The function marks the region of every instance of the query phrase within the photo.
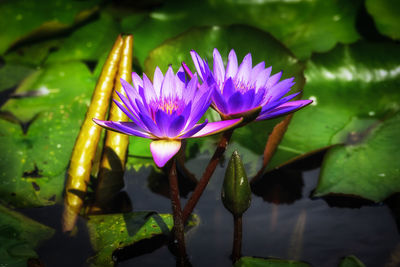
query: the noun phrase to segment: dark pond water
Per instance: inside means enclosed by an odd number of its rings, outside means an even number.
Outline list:
[[[341,257],[352,254],[356,256],[368,266],[400,266],[400,240],[394,217],[387,205],[361,205],[360,201],[336,200],[329,202],[323,199],[313,199],[309,197],[317,183],[319,168],[301,172],[294,171],[293,167],[282,171],[274,172],[269,179],[263,179],[255,188],[252,198],[252,205],[244,215],[243,222],[243,245],[242,254],[246,256],[274,257],[306,261],[314,266],[338,266]],[[232,243],[233,224],[231,215],[224,207],[219,197],[225,168],[219,166],[213,176],[210,183],[195,210],[200,218],[200,224],[186,235],[187,250],[193,266],[231,266],[230,255]],[[23,210],[26,215],[57,229],[57,234],[38,250],[40,258],[47,266],[85,266],[86,259],[93,254],[84,220],[80,219],[78,223],[79,230],[74,237],[67,237],[61,233],[60,222],[62,206],[55,206],[46,208]],[[152,169],[143,167],[138,173],[132,170],[125,174],[126,185],[125,189],[130,199],[134,211],[155,210],[161,213],[169,213],[171,209],[169,200],[164,196],[166,188],[162,186],[167,180],[148,179]],[[117,266],[175,266],[175,258],[166,245],[164,245],[150,253],[122,261]],[[190,171],[199,175],[209,159],[204,156],[188,162],[187,166]],[[348,206],[360,206],[352,209]]]

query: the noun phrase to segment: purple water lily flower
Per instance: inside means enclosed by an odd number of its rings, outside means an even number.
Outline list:
[[[133,83],[134,87],[122,79],[121,80],[126,96],[118,92],[117,93],[123,103],[113,100],[119,108],[133,121],[131,122],[104,121],[93,118],[97,124],[110,130],[116,131],[125,134],[147,138],[153,140],[150,145],[150,149],[157,166],[162,167],[178,152],[181,146],[181,139],[207,136],[221,132],[240,123],[241,119],[236,119],[227,121],[209,122],[206,120],[202,123],[198,123],[200,119],[208,108],[211,102],[211,95],[212,91],[206,86],[202,86],[198,87],[198,80],[195,73],[190,81],[186,81],[184,73],[182,68],[175,74],[170,66],[164,77],[160,69],[157,67],[154,74],[153,84],[144,73],[142,80],[137,73],[132,73]]]
[[[225,68],[219,51],[215,48],[213,52],[213,73],[210,69],[206,61],[199,56],[195,51],[191,50],[191,55],[198,74],[203,83],[209,86],[215,85],[215,89],[212,97],[212,107],[224,118],[235,118],[251,114],[253,110],[258,113],[256,120],[263,120],[273,118],[293,112],[311,103],[311,100],[297,100],[289,102],[301,92],[285,96],[291,89],[294,84],[294,77],[279,81],[283,73],[281,72],[271,75],[272,67],[265,68],[265,62],[260,62],[256,66],[252,67],[252,57],[250,53],[245,56],[239,67],[235,50],[232,49],[229,54],[226,68]],[[183,63],[186,72],[190,75],[192,75],[187,66]]]

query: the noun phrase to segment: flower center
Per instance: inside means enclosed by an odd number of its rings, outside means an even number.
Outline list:
[[[178,110],[179,107],[177,99],[166,99],[160,103],[159,104],[158,108],[161,109],[166,113],[170,115],[175,111]]]
[[[241,81],[236,81],[235,86],[236,91],[238,91],[243,94],[252,89],[255,89],[254,86],[250,86],[247,82]]]
[[[179,114],[181,113],[184,105],[182,105],[182,100],[176,97],[174,98],[166,98],[155,100],[150,104],[151,109],[152,113],[153,119],[155,119],[155,113],[160,109],[166,113],[166,114],[171,115],[175,112]]]

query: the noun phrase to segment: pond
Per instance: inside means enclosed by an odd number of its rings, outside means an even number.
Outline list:
[[[265,195],[252,194],[252,205],[244,215],[243,230],[243,256],[252,256],[302,260],[314,266],[338,266],[342,256],[355,255],[367,266],[395,266],[399,263],[396,256],[398,252],[400,239],[396,222],[389,207],[383,203],[375,205],[358,199],[346,198],[334,198],[329,201],[318,198],[314,199],[309,197],[317,184],[320,169],[299,170],[298,165],[291,165],[282,170],[274,172],[264,177],[260,182]],[[193,266],[232,266],[230,257],[233,235],[233,225],[232,216],[224,207],[221,200],[221,189],[225,168],[219,165],[195,211],[200,219],[199,225],[187,232],[186,241],[190,261]],[[78,224],[79,230],[74,236],[68,237],[62,234],[61,225],[62,206],[56,206],[47,208],[22,210],[23,213],[58,230],[53,238],[42,245],[38,250],[39,258],[48,266],[82,266],[93,253],[85,223],[85,219],[81,218]],[[167,176],[158,176],[155,181],[151,177],[153,171],[149,168],[142,168],[139,172],[133,171],[127,172],[124,177],[125,185],[124,191],[128,196],[134,211],[143,211],[156,210],[161,213],[169,213],[171,209],[169,200],[165,195],[168,189]],[[145,244],[135,248],[142,256],[130,251],[121,254],[118,266],[175,266],[175,257],[168,248],[167,243],[154,241],[153,244]],[[203,155],[187,163],[187,167],[198,176],[207,163],[209,155]],[[315,165],[315,161],[320,162],[319,156],[303,160],[304,165]]]

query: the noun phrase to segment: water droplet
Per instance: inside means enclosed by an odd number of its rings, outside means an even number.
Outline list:
[[[383,177],[387,176],[386,175],[385,173],[381,173],[379,174],[378,175],[378,176]]]
[[[374,116],[375,114],[375,112],[373,111],[369,111],[368,114],[370,116]]]
[[[311,103],[311,105],[316,106],[317,104],[317,98],[314,96],[310,96],[309,99],[310,100],[314,101]]]
[[[341,16],[337,14],[338,15],[334,15],[333,17],[333,21],[339,21],[341,18]]]

